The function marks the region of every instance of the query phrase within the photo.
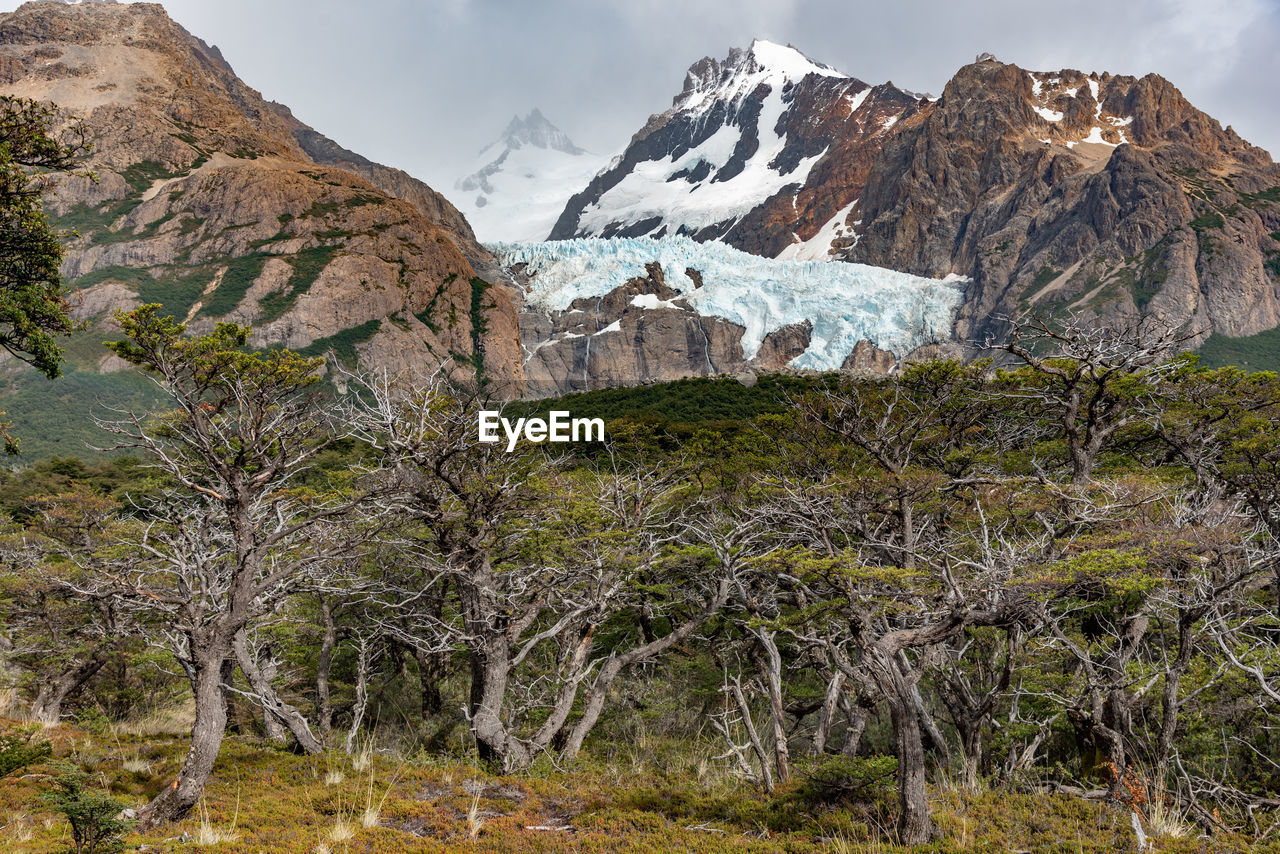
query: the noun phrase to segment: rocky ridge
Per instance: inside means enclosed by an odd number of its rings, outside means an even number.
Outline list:
[[[1139,78],[1073,71],[1034,73],[989,58],[960,69],[937,102],[926,105],[885,141],[861,196],[858,241],[839,257],[927,275],[958,273],[974,279],[957,322],[956,337],[973,342],[1001,334],[1005,319],[1031,310],[1045,315],[1081,314],[1105,320],[1148,312],[1189,326],[1202,342],[1211,332],[1238,338],[1280,326],[1280,169],[1269,156],[1188,103],[1172,84],[1155,74]]]

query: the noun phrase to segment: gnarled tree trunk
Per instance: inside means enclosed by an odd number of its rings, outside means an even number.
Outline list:
[[[140,826],[143,831],[185,817],[199,800],[211,775],[227,727],[227,703],[225,680],[230,678],[233,665],[226,655],[231,651],[221,644],[203,653],[192,662],[196,713],[189,749],[177,779],[137,813]]]
[[[97,651],[93,656],[68,670],[49,682],[42,686],[32,705],[32,715],[36,721],[47,724],[55,724],[60,720],[62,705],[66,699],[78,690],[98,673],[108,661],[105,651]]]
[[[264,712],[264,720],[268,737],[276,741],[285,741],[281,725],[288,728],[302,751],[313,755],[322,752],[323,746],[300,711],[280,698],[266,674],[259,668],[249,647],[246,634],[242,629],[233,639],[233,649],[240,666]]]

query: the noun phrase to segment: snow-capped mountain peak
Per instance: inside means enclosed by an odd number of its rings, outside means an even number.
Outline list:
[[[649,119],[624,153],[569,202],[551,234],[552,238],[686,235],[700,241],[719,240],[749,252],[776,257],[792,245],[804,244],[799,257],[827,258],[856,239],[854,205],[871,159],[864,154],[878,148],[900,122],[918,110],[920,99],[889,84],[874,87],[809,58],[796,49],[757,38],[749,48],[733,48],[724,59],[703,58],[691,66],[670,109]]]
[[[497,140],[481,150],[472,171],[456,183],[457,203],[480,238],[487,241],[541,240],[546,237],[568,198],[589,181],[605,163],[605,158],[593,155],[574,144],[572,140],[535,108],[526,116],[514,116]]]
[[[568,135],[553,124],[536,107],[524,118],[517,115],[513,117],[500,137],[484,149],[481,154],[491,151],[512,150],[530,147],[559,151],[571,155],[582,155],[588,152],[575,145]]]
[[[790,45],[782,45],[756,38],[748,49],[732,48],[724,61],[707,57],[694,64],[688,71],[682,92],[673,99],[672,112],[692,110],[719,101],[736,101],[751,94],[763,83],[777,89],[799,82],[809,75],[847,79],[847,75],[812,60]]]
[[[762,69],[783,74],[789,79],[797,81],[810,74],[847,79],[847,75],[823,64],[815,62],[791,45],[781,45],[762,39],[754,39],[749,52]]]

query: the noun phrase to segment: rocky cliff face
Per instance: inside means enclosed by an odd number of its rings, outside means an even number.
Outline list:
[[[757,40],[748,50],[734,49],[723,62],[706,57],[690,67],[683,89],[667,112],[651,117],[615,163],[570,200],[552,232],[552,239],[592,236],[607,237],[687,235],[699,240],[718,240],[759,255],[826,259],[834,241],[856,221],[855,205],[883,138],[900,122],[912,117],[926,100],[887,84],[874,87],[807,59],[795,49]]]
[[[1049,315],[1079,313],[1101,319],[1146,312],[1189,324],[1202,340],[1211,332],[1244,337],[1280,325],[1280,170],[1270,157],[1189,104],[1171,83],[1153,74],[1140,79],[1077,72],[1033,73],[989,59],[963,68],[948,84],[942,97],[901,123],[879,152],[861,197],[857,242],[840,257],[927,275],[958,273],[974,279],[957,322],[956,337],[974,342],[1001,333],[1004,319],[1030,310]]]
[[[223,318],[252,323],[254,343],[336,354],[367,367],[425,370],[452,357],[472,370],[481,370],[501,394],[524,389],[516,309],[508,288],[480,284],[477,277],[501,274],[492,256],[475,239],[463,216],[437,193],[409,176],[350,153],[294,118],[286,108],[266,102],[235,75],[219,53],[172,22],[159,5],[60,4],[40,1],[0,17],[0,92],[52,102],[82,121],[96,144],[90,164],[100,180],[65,179],[50,202],[57,223],[82,235],[70,245],[64,269],[85,318],[142,302],[159,302],[198,331]]]

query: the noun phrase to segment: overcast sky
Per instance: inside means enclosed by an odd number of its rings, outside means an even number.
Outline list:
[[[1274,154],[1280,153],[1280,0],[1081,0],[1051,3],[1034,0],[610,0],[166,0],[169,13],[193,33],[218,46],[243,80],[344,146],[384,163],[401,167],[448,193],[484,145],[496,138],[512,115],[538,107],[581,146],[598,153],[617,154],[650,114],[667,109],[691,63],[706,55],[722,58],[731,46],[747,46],[754,36],[792,44],[812,58],[873,84],[890,80],[902,88],[938,95],[955,70],[985,50],[1031,70],[1083,69],[1135,75],[1156,72],[1168,77],[1196,105]],[[14,9],[18,2],[0,0],[0,8]]]

